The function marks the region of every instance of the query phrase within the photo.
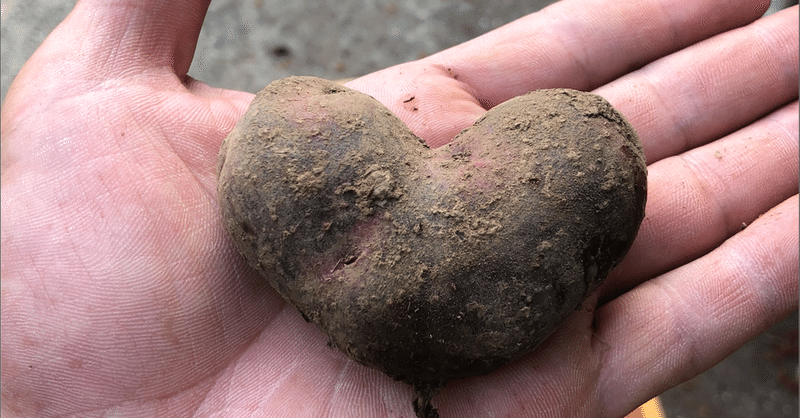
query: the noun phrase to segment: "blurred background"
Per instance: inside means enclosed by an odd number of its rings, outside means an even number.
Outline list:
[[[213,0],[207,15],[189,74],[213,86],[256,92],[273,80],[290,75],[312,75],[330,79],[355,77],[396,64],[421,58],[475,37],[548,5],[554,1],[540,0],[306,0],[290,1],[264,0]],[[749,343],[709,371],[662,394],[661,399],[668,418],[769,418],[798,417],[798,319],[795,313]],[[25,62],[44,39],[74,6],[75,0],[0,0],[0,71],[3,101],[12,80]],[[798,2],[777,0],[772,2],[767,14]]]

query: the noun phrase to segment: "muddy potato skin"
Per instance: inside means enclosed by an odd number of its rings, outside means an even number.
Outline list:
[[[496,106],[447,146],[428,149],[399,119],[373,98],[328,81],[310,77],[292,77],[274,82],[259,93],[245,115],[224,142],[220,153],[218,193],[225,224],[242,255],[308,320],[323,328],[333,345],[357,361],[420,388],[437,387],[452,379],[484,374],[535,349],[598,286],[629,249],[643,217],[646,197],[646,165],[638,138],[628,122],[599,96],[565,89],[536,91]]]

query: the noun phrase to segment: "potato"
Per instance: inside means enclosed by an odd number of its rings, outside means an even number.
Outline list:
[[[446,146],[433,150],[412,134],[405,124],[374,98],[328,81],[310,77],[291,77],[274,82],[261,91],[222,145],[219,163],[218,195],[225,224],[240,252],[282,296],[295,306],[306,320],[316,324],[330,337],[330,344],[357,361],[416,387],[415,409],[420,417],[437,416],[430,399],[447,381],[487,373],[533,350],[593,292],[629,249],[643,217],[646,197],[646,163],[636,134],[627,121],[600,96],[566,89],[542,90],[517,97],[493,108]]]

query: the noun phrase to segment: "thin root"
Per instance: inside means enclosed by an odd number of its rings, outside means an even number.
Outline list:
[[[444,384],[436,382],[438,383],[425,382],[425,383],[414,384],[414,397],[412,402],[414,411],[417,417],[418,418],[440,418],[437,410],[431,403],[432,398],[437,394]]]

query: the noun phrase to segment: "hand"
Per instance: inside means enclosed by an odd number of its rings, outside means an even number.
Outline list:
[[[4,416],[57,416],[103,414],[163,417],[198,416],[411,416],[411,389],[328,348],[324,334],[306,322],[242,261],[221,226],[215,195],[215,163],[219,144],[251,101],[253,95],[210,87],[186,75],[208,1],[133,1],[83,0],[45,42],[16,77],[2,110],[2,411]],[[647,214],[630,254],[599,291],[535,352],[487,376],[452,382],[433,400],[443,417],[528,416],[621,416],[664,390],[703,371],[798,307],[798,40],[797,8],[753,22],[766,8],[762,1],[626,2],[567,0],[455,48],[352,81],[351,86],[379,98],[432,146],[442,145],[493,105],[536,88],[565,87],[597,91],[625,114],[640,134],[650,166]]]

